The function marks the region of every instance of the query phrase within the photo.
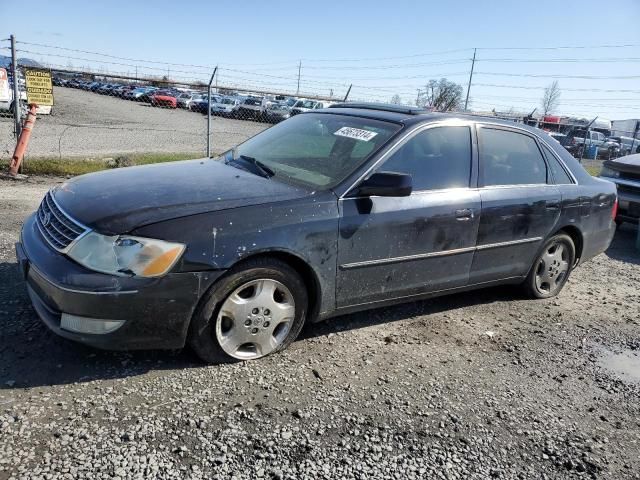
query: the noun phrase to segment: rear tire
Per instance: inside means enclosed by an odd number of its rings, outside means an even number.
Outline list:
[[[535,260],[523,285],[526,294],[533,298],[549,298],[555,296],[562,290],[568,279],[575,261],[575,246],[573,241],[570,236],[562,233],[553,236],[547,241]]]
[[[217,281],[203,297],[190,325],[188,343],[200,359],[208,363],[228,363],[256,359],[287,348],[296,339],[302,328],[307,314],[308,296],[304,282],[298,273],[286,263],[272,258],[255,258],[247,261],[230,270],[224,277]]]

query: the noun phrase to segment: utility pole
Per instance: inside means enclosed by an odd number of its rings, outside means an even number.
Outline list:
[[[579,162],[582,163],[584,152],[586,148],[587,141],[587,137],[591,135],[589,134],[591,126],[597,120],[598,116],[596,116],[592,121],[588,123],[585,129],[585,135],[584,133],[582,148],[580,149],[580,153]],[[591,141],[589,141],[590,146],[591,145]],[[597,157],[597,153],[596,151],[596,155]]]
[[[343,99],[343,102],[346,102],[350,93],[350,92],[352,88],[352,84],[351,83]]]
[[[301,59],[299,62],[298,73],[297,84],[297,88],[296,95],[299,95],[300,88],[300,84],[301,66]]]
[[[13,79],[13,106],[16,138],[19,138],[21,133],[21,119],[20,98],[16,51],[15,46],[15,37],[12,33],[10,36],[11,48],[11,67]]]
[[[467,111],[469,97],[471,85],[475,62],[476,54],[476,50],[474,47],[474,52],[473,56],[472,63],[469,80],[467,92],[465,102],[464,110]]]
[[[207,105],[207,133],[206,150],[206,154],[208,158],[211,156],[211,86],[215,77],[217,77],[217,73],[218,67],[216,66],[213,71],[212,75],[208,84]]]

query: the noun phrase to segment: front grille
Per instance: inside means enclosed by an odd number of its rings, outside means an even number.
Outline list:
[[[88,229],[70,217],[60,209],[53,198],[50,191],[45,196],[40,205],[37,212],[37,224],[40,231],[49,244],[58,251],[62,251],[81,235],[85,233]]]

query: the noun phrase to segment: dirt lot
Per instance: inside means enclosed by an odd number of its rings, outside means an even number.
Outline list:
[[[546,301],[524,300],[515,288],[498,288],[346,316],[307,329],[288,351],[247,364],[203,366],[188,351],[121,353],[96,351],[53,336],[36,318],[15,267],[13,247],[22,219],[35,208],[45,191],[59,180],[36,178],[26,184],[0,181],[0,315],[0,478],[263,478],[296,479],[341,478],[520,478],[640,478],[640,253],[633,248],[634,230],[622,228],[608,252],[576,270],[559,298]]]
[[[177,152],[204,155],[206,150],[206,115],[179,109],[175,110],[152,107],[148,104],[135,102],[70,88],[54,87],[55,103],[52,115],[38,117],[28,151],[28,157],[101,157],[130,153]],[[234,146],[269,126],[263,123],[214,117],[212,123],[212,151],[221,152]],[[13,120],[9,117],[0,117],[0,159],[11,157],[15,143],[13,139]]]

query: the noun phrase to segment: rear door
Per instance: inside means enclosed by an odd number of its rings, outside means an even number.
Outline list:
[[[476,187],[477,176],[473,154],[474,150],[473,132],[468,123],[463,122],[457,125],[428,127],[415,133],[393,150],[377,171],[389,171],[412,174],[414,192],[408,197],[345,197],[340,200],[340,223],[338,245],[339,268],[338,272],[337,301],[339,307],[414,295],[457,287],[467,284],[476,242],[481,198]]]
[[[537,141],[534,136],[523,130],[491,125],[478,125],[478,133],[481,215],[478,233],[478,243],[471,270],[470,283],[480,283],[526,275],[542,243],[552,231],[560,215],[561,197],[559,188],[555,185]]]

